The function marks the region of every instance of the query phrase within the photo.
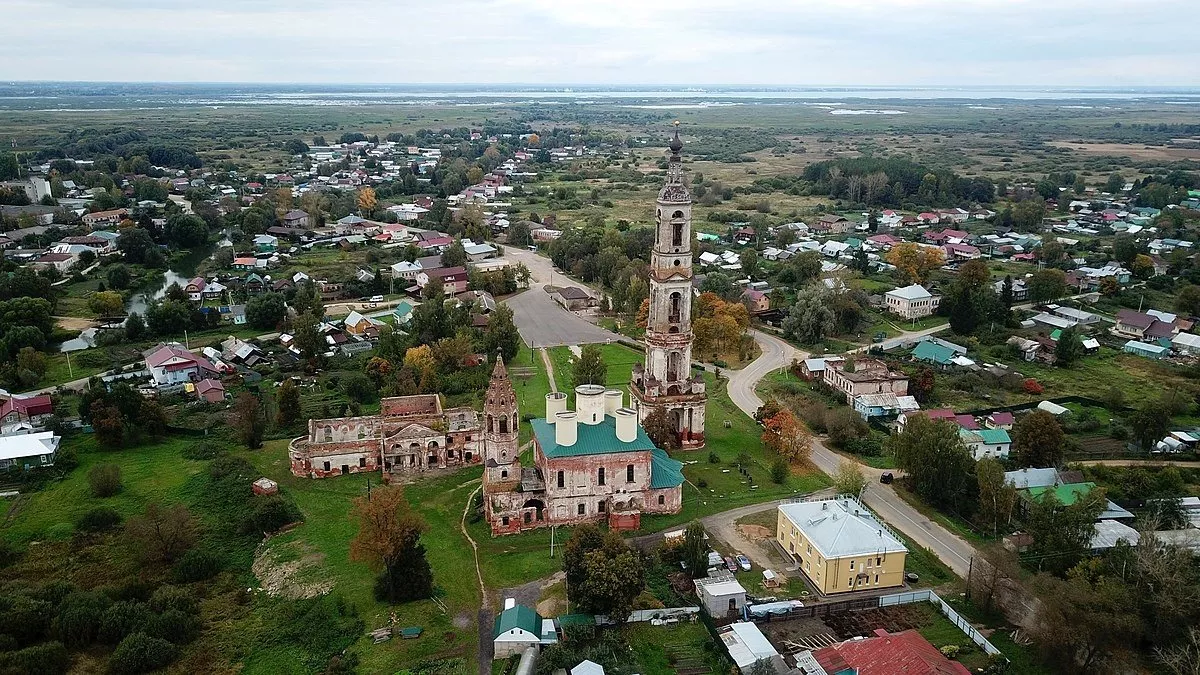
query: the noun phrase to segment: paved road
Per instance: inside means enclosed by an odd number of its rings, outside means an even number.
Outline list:
[[[557,304],[545,290],[543,286],[535,284],[531,289],[504,301],[513,311],[515,323],[524,341],[535,348],[614,342],[622,336],[591,323]]]
[[[930,550],[959,576],[966,577],[971,559],[976,552],[969,543],[927,518],[897,495],[891,487],[877,483],[882,470],[857,463],[869,482],[862,497],[865,504],[886,521],[919,545]],[[754,390],[760,380],[770,372],[789,365],[794,358],[807,358],[809,354],[797,349],[780,339],[759,331],[751,331],[762,351],[761,356],[741,371],[731,371],[728,389],[731,399],[747,415],[752,417],[763,402]],[[855,460],[829,449],[820,438],[813,438],[810,460],[815,467],[829,475],[834,475],[843,462]],[[944,330],[946,325],[909,333],[893,340],[907,340]]]

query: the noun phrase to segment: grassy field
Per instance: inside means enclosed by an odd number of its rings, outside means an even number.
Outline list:
[[[691,673],[721,673],[728,672],[730,665],[728,658],[717,648],[706,628],[700,622],[662,626],[652,626],[646,623],[632,625],[625,628],[625,636],[644,675],[672,675],[684,669]]]

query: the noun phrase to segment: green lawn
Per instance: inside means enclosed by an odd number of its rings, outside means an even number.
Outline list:
[[[976,545],[990,544],[994,541],[982,533],[977,531],[960,517],[945,513],[924,502],[921,498],[909,490],[901,479],[893,484],[894,491],[905,501],[921,513],[964,539]]]
[[[1157,400],[1164,392],[1175,389],[1195,393],[1198,389],[1195,379],[1190,377],[1180,368],[1102,346],[1096,355],[1086,357],[1069,369],[1016,360],[1006,354],[998,356],[999,360],[1015,368],[1026,376],[1036,379],[1046,389],[1042,395],[1029,399],[1041,399],[1070,395],[1079,395],[1102,398],[1113,386],[1123,391],[1127,405],[1136,406],[1147,400]]]
[[[605,386],[620,389],[627,392],[633,366],[644,362],[644,354],[625,345],[613,343],[599,345],[607,370]],[[569,347],[555,347],[548,350],[554,367],[556,382],[560,390],[569,392],[568,406],[574,406],[572,367],[574,356]]]
[[[672,675],[682,670],[699,675],[703,673],[729,673],[730,662],[713,642],[713,638],[703,624],[698,621],[694,623],[682,623],[664,626],[654,626],[644,623],[629,626],[624,629],[625,636],[644,675]]]
[[[521,415],[529,414],[540,417],[545,415],[545,395],[550,392],[549,380],[540,354],[535,353],[527,345],[523,345],[508,367],[509,372],[517,397]],[[531,425],[523,422],[520,426],[520,443],[525,444],[532,436]]]

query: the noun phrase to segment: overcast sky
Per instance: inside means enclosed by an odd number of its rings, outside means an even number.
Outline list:
[[[1103,86],[1200,85],[1200,44],[1184,28],[1196,16],[1197,0],[589,0],[164,0],[2,0],[0,12],[8,29],[0,41],[1,77],[42,80],[358,83],[491,83],[883,85],[1058,85]]]

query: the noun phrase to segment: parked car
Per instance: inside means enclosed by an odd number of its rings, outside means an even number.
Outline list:
[[[889,472],[886,472],[880,475],[880,482],[883,484],[891,484],[894,479],[893,473]]]
[[[731,557],[724,557],[724,562],[727,569],[732,573],[736,573],[738,570],[738,565],[736,561]]]
[[[370,302],[373,303],[383,302],[384,300],[384,296],[380,295],[375,295],[370,298]]]
[[[724,561],[720,555],[720,554],[714,551],[710,551],[708,554],[708,567],[718,567],[723,565]]]
[[[738,554],[736,557],[736,560],[740,568],[744,571],[749,571],[753,568],[751,562],[748,557],[742,554]]]

